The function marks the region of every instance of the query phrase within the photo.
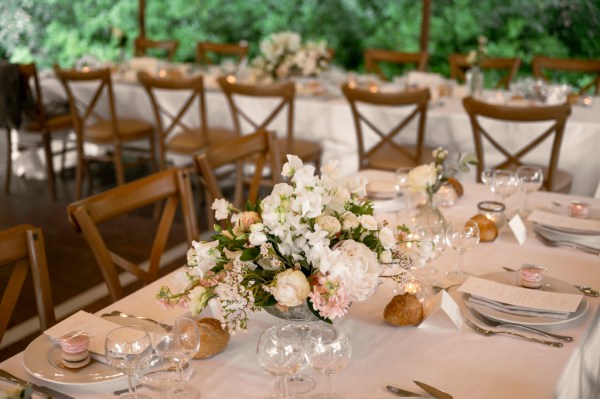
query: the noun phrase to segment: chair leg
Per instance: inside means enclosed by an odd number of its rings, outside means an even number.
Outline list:
[[[42,137],[46,162],[48,185],[51,198],[54,201],[56,201],[56,191],[55,176],[53,164],[53,158],[51,146],[51,135],[49,131],[42,132]]]
[[[5,185],[4,190],[5,194],[10,194],[10,183],[12,175],[12,147],[11,128],[5,127],[7,134],[7,142],[6,146],[7,150],[6,157],[6,168]]]
[[[84,169],[88,167],[87,163],[84,158],[83,150],[80,145],[80,148],[78,148],[76,172],[76,188],[75,186],[76,200],[81,199],[82,191],[82,183],[83,179]],[[91,181],[91,174],[89,178]],[[89,170],[88,173],[89,176]]]
[[[122,147],[119,143],[115,147],[115,152],[113,156],[113,160],[114,164],[117,183],[118,187],[125,183],[124,170],[122,155]]]

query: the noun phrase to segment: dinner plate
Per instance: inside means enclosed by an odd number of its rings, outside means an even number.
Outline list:
[[[464,294],[463,298],[467,306],[471,307],[491,319],[502,322],[516,323],[525,325],[538,326],[564,324],[580,318],[587,310],[589,306],[589,302],[584,296],[575,312],[570,313],[566,319],[558,319],[549,317],[537,316],[524,316],[505,313],[483,305],[468,302],[470,294]],[[541,289],[550,292],[577,294],[582,294],[579,290],[568,283],[551,277],[544,277],[544,283]],[[517,272],[498,272],[480,276],[481,278],[508,285],[517,285]]]
[[[79,369],[70,369],[65,367],[62,362],[61,351],[60,347],[56,344],[46,335],[42,334],[29,344],[25,350],[23,356],[23,365],[27,372],[33,376],[42,380],[63,385],[78,385],[88,387],[101,384],[108,382],[115,382],[127,379],[125,374],[121,371],[97,360],[92,359],[88,365]],[[136,325],[144,327],[148,330],[149,325],[143,321],[133,319],[114,316],[104,318],[120,325]]]

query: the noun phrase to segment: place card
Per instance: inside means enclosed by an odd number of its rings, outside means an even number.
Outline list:
[[[424,307],[424,318],[418,328],[441,329],[452,329],[461,330],[463,322],[459,306],[447,292],[446,290],[442,290],[428,301]]]
[[[509,221],[509,225],[519,244],[519,245],[523,245],[527,237],[527,231],[525,226],[522,220],[518,214],[517,214]]]
[[[461,286],[457,291],[469,294],[473,296],[497,302],[503,304],[511,305],[526,308],[551,312],[575,312],[581,301],[584,295],[577,294],[561,293],[530,289],[521,287],[504,284],[477,277],[470,276]]]

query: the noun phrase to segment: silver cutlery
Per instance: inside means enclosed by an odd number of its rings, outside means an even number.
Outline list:
[[[500,330],[489,330],[484,328],[477,325],[467,318],[465,321],[466,324],[477,333],[484,336],[491,336],[501,334],[522,338],[530,341],[539,343],[553,347],[563,347],[563,343],[560,342],[544,340],[510,331]]]
[[[389,391],[397,395],[397,396],[406,397],[424,397],[421,394],[410,391],[395,387],[396,386],[387,385],[386,388]]]
[[[574,287],[578,289],[585,295],[591,297],[596,297],[600,296],[600,292],[597,291],[586,285],[573,285]],[[516,270],[508,267],[503,266],[502,268],[507,271],[510,272],[516,272]]]
[[[57,399],[75,399],[70,396],[54,390],[50,388],[43,386],[37,385],[28,381],[22,379],[13,375],[5,370],[0,369],[0,379],[16,384],[25,388],[30,388],[34,391],[42,394],[49,398],[51,397]]]
[[[422,382],[414,380],[413,382],[423,389],[435,398],[438,399],[453,399],[452,395],[451,395],[432,386]]]
[[[528,326],[515,323],[507,322],[500,322],[490,319],[473,308],[470,308],[470,312],[481,322],[487,326],[496,328],[499,327],[515,327],[530,331],[550,338],[559,340],[565,342],[573,342],[573,337],[551,333]]]
[[[595,255],[600,256],[600,250],[583,244],[571,241],[565,240],[553,240],[546,237],[541,234],[537,231],[534,230],[534,233],[536,236],[544,245],[552,247],[559,247],[575,249],[588,253]]]
[[[153,319],[141,316],[138,316],[129,314],[116,310],[113,311],[109,313],[102,314],[101,317],[114,317],[131,318],[150,322],[155,324],[165,329],[166,330],[170,330],[172,326],[166,325],[168,324],[161,323]]]

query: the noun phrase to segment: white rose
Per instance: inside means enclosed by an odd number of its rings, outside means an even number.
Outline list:
[[[360,224],[360,219],[353,213],[349,212],[344,215],[342,224],[342,228],[345,230],[349,230],[357,228]]]
[[[310,289],[310,285],[305,275],[300,270],[286,269],[286,270],[276,275],[275,280],[276,286],[272,289],[272,293],[279,304],[286,306],[297,306],[307,299]]]
[[[379,232],[378,237],[384,249],[388,250],[392,248],[396,245],[396,240],[395,236],[393,232],[390,228],[386,227],[382,227],[380,231]]]
[[[376,220],[373,216],[369,215],[361,215],[359,219],[361,224],[363,228],[370,231],[377,230],[378,228],[378,224]]]
[[[418,192],[425,191],[428,186],[434,185],[437,179],[437,166],[433,163],[421,165],[414,168],[409,172],[408,177],[408,184],[413,192]]]
[[[320,225],[321,229],[329,233],[330,236],[334,236],[341,231],[342,226],[339,220],[333,216],[329,215],[321,215],[315,218],[315,224]]]
[[[379,260],[381,263],[388,264],[392,262],[392,254],[390,250],[384,250],[386,251],[382,251],[379,256]]]

